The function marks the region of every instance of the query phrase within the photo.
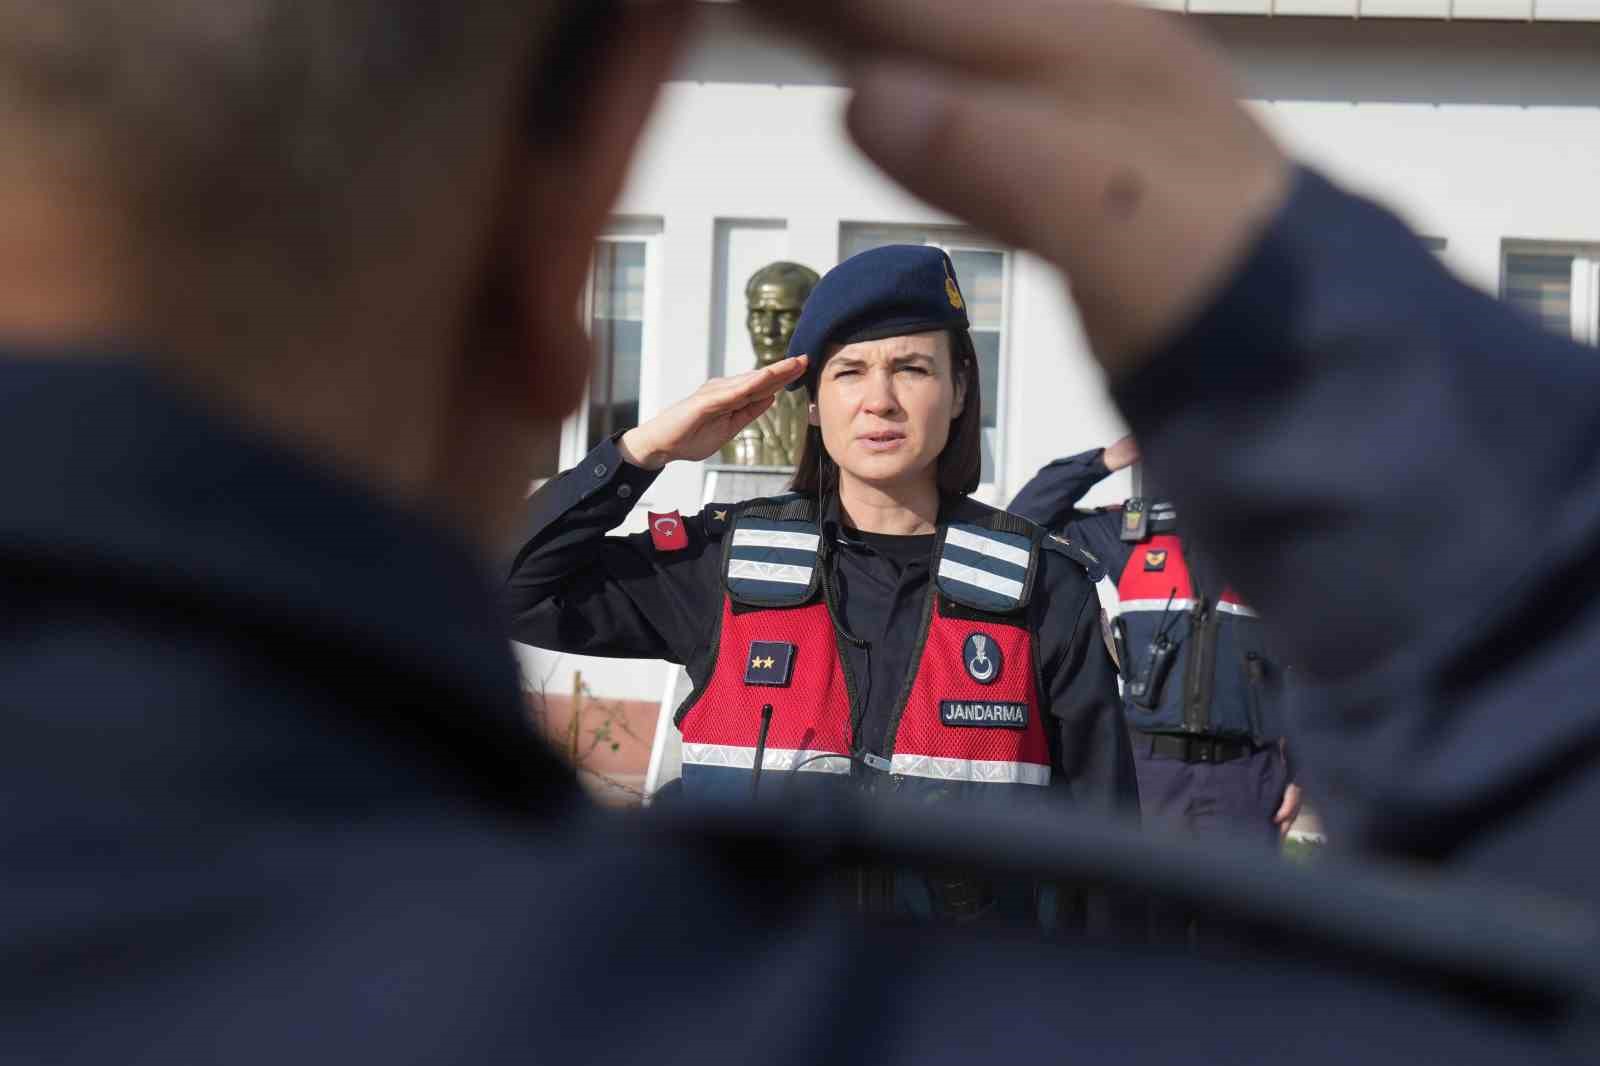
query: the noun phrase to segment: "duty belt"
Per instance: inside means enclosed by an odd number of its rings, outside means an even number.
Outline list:
[[[1134,747],[1151,754],[1175,758],[1192,763],[1225,763],[1253,754],[1263,748],[1247,740],[1237,740],[1197,736],[1189,736],[1131,731]]]

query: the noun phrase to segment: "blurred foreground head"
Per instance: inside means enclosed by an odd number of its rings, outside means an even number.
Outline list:
[[[564,415],[580,395],[588,359],[575,314],[593,238],[611,203],[681,26],[682,3],[625,6],[599,0],[0,0],[0,346],[49,353],[92,345],[135,353],[206,396],[216,406],[485,540],[516,504],[528,442],[541,425]]]

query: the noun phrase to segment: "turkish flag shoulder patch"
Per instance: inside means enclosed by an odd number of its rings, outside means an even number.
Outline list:
[[[677,510],[664,513],[648,512],[649,530],[654,548],[660,552],[678,551],[688,547],[688,540],[682,517]]]

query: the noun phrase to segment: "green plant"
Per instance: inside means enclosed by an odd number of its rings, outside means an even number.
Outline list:
[[[1282,843],[1282,854],[1291,860],[1301,862],[1316,861],[1325,845],[1324,841],[1315,839],[1290,837]]]

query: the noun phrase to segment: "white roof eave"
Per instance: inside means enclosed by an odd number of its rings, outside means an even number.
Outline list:
[[[1146,6],[1188,14],[1281,17],[1313,17],[1542,22],[1600,22],[1600,0],[1136,0]],[[735,3],[739,0],[700,0],[706,3]]]

